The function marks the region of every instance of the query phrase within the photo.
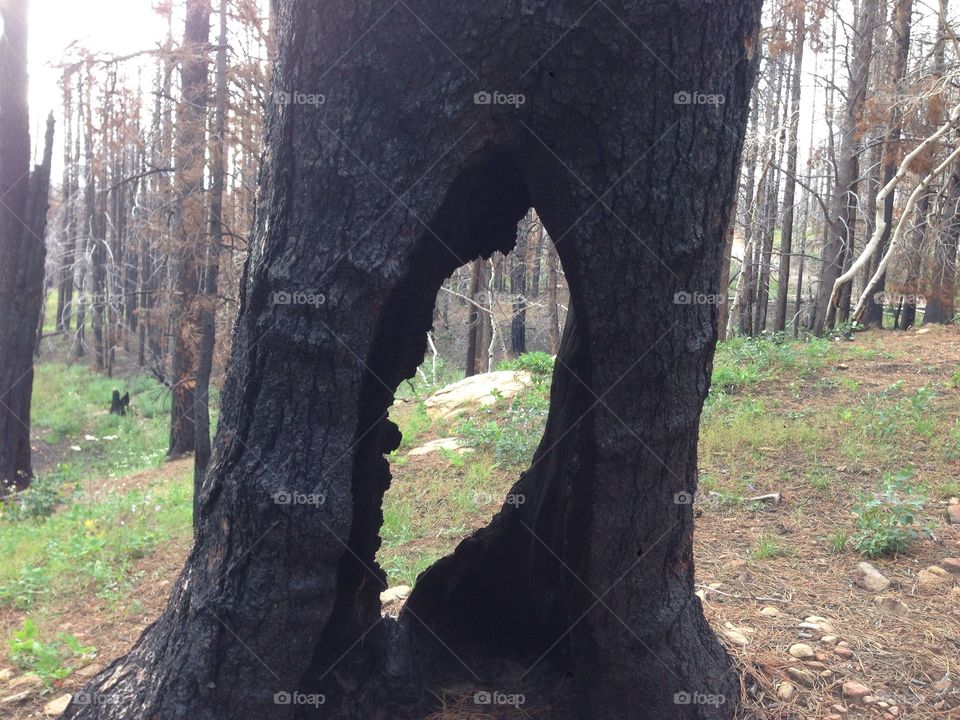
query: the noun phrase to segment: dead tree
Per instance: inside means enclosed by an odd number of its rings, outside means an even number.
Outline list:
[[[716,295],[757,53],[760,1],[612,2],[585,19],[591,30],[559,37],[583,15],[581,2],[532,0],[521,17],[502,3],[465,4],[431,0],[412,13],[397,5],[386,23],[376,23],[384,9],[347,0],[279,2],[279,50],[273,92],[324,95],[324,104],[272,103],[256,242],[251,245],[213,461],[204,479],[194,548],[162,614],[128,654],[100,672],[85,689],[98,703],[71,703],[65,718],[111,720],[316,717],[315,705],[286,702],[300,693],[324,700],[322,715],[333,718],[423,718],[444,688],[521,693],[557,718],[726,719],[735,714],[740,683],[694,592],[692,493],[696,490],[698,427],[717,335],[715,302],[677,302],[677,297]],[[387,412],[399,383],[414,375],[425,354],[437,291],[458,266],[514,246],[517,221],[533,206],[556,244],[573,298],[554,372],[547,429],[531,466],[511,491],[525,502],[506,502],[491,523],[421,575],[398,620],[380,614],[385,572],[376,564],[383,494],[391,480],[386,457],[402,440]],[[274,301],[307,289],[324,294],[323,303]],[[484,88],[525,96],[523,104],[503,104]],[[723,95],[724,103],[684,102],[695,94]],[[319,499],[302,505],[285,492]]]
[[[31,140],[29,131],[28,84],[26,62],[28,1],[24,0],[7,0],[0,7],[3,30],[0,34],[0,199],[0,299],[0,494],[28,487],[32,477],[30,437],[30,407],[33,383],[33,356],[44,288],[45,236],[54,125],[52,114],[47,121],[42,163],[30,169]]]

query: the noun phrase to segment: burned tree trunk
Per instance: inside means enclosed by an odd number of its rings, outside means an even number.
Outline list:
[[[924,324],[932,323],[945,324],[953,323],[956,312],[955,301],[957,290],[957,261],[960,244],[960,166],[955,166],[948,181],[946,196],[941,211],[941,220],[935,247],[931,282],[923,320]]]
[[[202,485],[196,543],[164,613],[127,655],[101,672],[87,688],[98,703],[72,703],[64,717],[109,720],[315,717],[322,697],[324,718],[424,718],[445,688],[524,693],[529,703],[552,708],[551,718],[730,719],[736,711],[739,683],[694,594],[692,542],[698,424],[716,340],[716,303],[676,301],[678,294],[716,295],[753,76],[760,2],[743,0],[612,3],[589,16],[590,31],[559,35],[583,14],[580,2],[530,0],[522,17],[504,3],[465,5],[431,0],[412,13],[397,5],[387,23],[375,23],[382,11],[343,0],[321,4],[294,0],[279,4],[279,52],[273,91],[325,95],[324,104],[272,103],[256,243],[251,245],[213,461]],[[513,246],[517,221],[534,206],[557,247],[573,298],[556,364],[546,437],[494,521],[422,575],[398,621],[380,616],[385,574],[376,564],[382,497],[391,480],[386,457],[402,439],[386,415],[396,388],[423,360],[437,290],[458,266]],[[524,95],[523,104],[486,103],[485,88]],[[723,95],[724,103],[682,103],[693,92]],[[323,303],[276,302],[295,293],[324,295]]]
[[[851,64],[846,96],[846,104],[841,123],[836,175],[824,245],[818,284],[816,305],[810,318],[809,328],[818,336],[833,326],[838,308],[831,303],[832,290],[837,278],[841,275],[848,256],[852,250],[851,246],[855,221],[855,191],[858,172],[858,125],[863,108],[867,89],[879,0],[863,0],[859,7],[851,45]]]
[[[48,117],[42,163],[30,171],[30,141],[27,96],[27,0],[11,0],[0,5],[0,19],[3,29],[0,33],[0,199],[0,301],[0,494],[27,487],[32,477],[30,438],[30,410],[33,382],[33,356],[44,288],[45,234],[54,123],[52,116]]]
[[[168,457],[175,458],[194,451],[196,446],[196,389],[202,331],[200,327],[197,296],[200,288],[199,248],[206,229],[204,210],[204,157],[206,114],[208,86],[206,53],[209,39],[211,7],[211,0],[191,0],[187,3],[183,49],[185,56],[181,63],[182,99],[178,107],[175,158],[177,191],[178,195],[176,231],[171,256],[172,265],[171,322],[173,338],[171,360],[171,416]]]

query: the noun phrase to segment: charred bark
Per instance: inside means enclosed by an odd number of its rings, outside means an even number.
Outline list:
[[[87,687],[96,704],[72,703],[65,716],[72,719],[285,718],[316,716],[315,707],[285,703],[296,690],[324,700],[325,718],[423,718],[454,682],[470,693],[515,688],[559,718],[732,718],[740,685],[694,594],[690,494],[695,490],[697,431],[717,334],[714,302],[677,302],[678,293],[715,295],[747,116],[759,20],[759,1],[611,3],[561,39],[583,13],[580,3],[530,0],[520,14],[503,2],[465,6],[432,0],[411,13],[399,5],[385,24],[353,2],[292,0],[279,5],[280,46],[274,92],[324,94],[324,105],[271,103],[263,201],[247,267],[213,462],[202,485],[196,543],[164,613],[128,655],[101,672]],[[400,445],[399,431],[385,417],[399,383],[414,374],[424,355],[437,290],[459,265],[512,247],[517,221],[534,206],[557,247],[573,299],[555,369],[547,431],[532,464],[492,523],[422,575],[398,621],[380,617],[384,572],[376,565],[382,496],[391,481],[385,454]],[[484,87],[526,96],[518,107],[473,102]],[[722,105],[674,102],[684,91],[723,94]],[[323,295],[323,303],[277,302],[296,293]]]
[[[0,35],[0,199],[0,299],[0,495],[27,487],[32,479],[30,436],[30,408],[33,380],[33,357],[44,288],[45,234],[54,123],[52,114],[47,121],[42,162],[30,171],[30,145],[26,58],[28,9],[26,0],[11,0],[0,7],[3,31]]]

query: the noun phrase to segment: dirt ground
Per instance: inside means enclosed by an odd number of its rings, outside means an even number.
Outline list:
[[[960,526],[947,523],[947,498],[931,497],[927,505],[933,533],[902,556],[871,561],[892,583],[883,592],[867,591],[854,583],[857,566],[864,558],[850,551],[835,553],[824,540],[832,529],[852,524],[848,492],[819,492],[808,483],[789,480],[804,476],[808,459],[774,447],[763,449],[765,466],[790,471],[769,479],[766,489],[781,492],[781,502],[748,509],[724,507],[708,498],[697,499],[695,547],[697,583],[707,617],[735,660],[742,678],[743,705],[737,717],[764,720],[875,718],[960,719],[960,575],[926,570],[960,556]],[[144,576],[133,592],[142,605],[141,617],[118,616],[104,603],[93,598],[80,607],[62,607],[59,628],[82,641],[97,637],[98,655],[94,665],[77,672],[46,694],[11,666],[0,671],[0,719],[44,717],[44,703],[80,688],[86,676],[130,648],[146,625],[160,613],[189,547],[169,542],[140,562]],[[939,393],[936,406],[954,423],[960,415],[959,391],[951,382],[960,367],[960,328],[937,328],[903,333],[874,332],[858,336],[856,346],[883,351],[868,359],[857,353],[822,370],[821,377],[850,377],[860,382],[858,393],[876,392],[900,380],[909,390],[934,384],[953,391]],[[834,406],[842,389],[809,377],[800,383],[763,382],[749,392],[783,415]],[[88,490],[105,493],[142,486],[186,471],[187,459],[123,478],[87,483]],[[917,455],[916,477],[932,484],[960,479],[960,462],[943,455]],[[871,486],[878,469],[829,456],[818,458],[819,465],[832,464],[835,477],[850,488]],[[23,613],[5,607],[0,610],[0,631],[6,637],[23,622]],[[756,547],[761,538],[772,538],[790,551],[757,558]]]

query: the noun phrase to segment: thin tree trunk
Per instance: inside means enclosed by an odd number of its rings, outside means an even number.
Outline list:
[[[779,253],[778,289],[773,331],[785,331],[788,300],[793,233],[796,178],[798,158],[798,141],[800,113],[802,69],[805,40],[805,4],[800,2],[795,10],[794,25],[794,34],[793,75],[791,83],[790,116],[788,131],[787,160],[783,206],[783,223]]]
[[[911,19],[913,0],[894,0],[892,40],[895,50],[890,70],[891,85],[900,97],[904,93],[911,34]],[[881,184],[885,185],[894,177],[899,161],[898,157],[903,117],[902,104],[898,101],[891,106],[883,147]],[[867,327],[883,327],[883,302],[878,302],[885,290],[886,278],[885,272],[874,285],[874,291],[867,300],[863,314],[863,324]],[[883,211],[885,227],[878,250],[871,260],[869,274],[873,276],[888,246],[892,229],[896,190],[886,195]]]
[[[33,383],[33,357],[37,320],[43,300],[46,219],[53,134],[52,114],[47,122],[42,164],[30,171],[30,151],[27,66],[27,30],[28,4],[26,0],[6,0],[0,7],[3,31],[0,35],[0,192],[0,301],[0,494],[28,487],[32,477],[30,434],[30,407]]]
[[[172,396],[170,433],[168,457],[175,458],[194,451],[196,446],[196,430],[195,413],[200,334],[197,300],[200,283],[199,251],[201,236],[206,232],[204,206],[204,155],[208,85],[206,52],[209,41],[211,7],[210,0],[189,0],[187,4],[183,48],[185,56],[181,61],[182,98],[178,108],[175,152],[178,211],[176,243],[171,253],[172,270],[171,325],[173,336],[171,363]]]
[[[840,131],[840,145],[837,157],[836,183],[831,198],[831,209],[818,284],[817,297],[810,328],[814,334],[819,336],[834,323],[836,308],[831,301],[834,283],[842,273],[853,231],[855,216],[851,214],[852,200],[850,194],[854,192],[857,176],[858,123],[861,115],[868,86],[869,71],[879,0],[861,0],[853,34],[851,66],[847,90],[847,100]]]
[[[195,418],[196,422],[196,448],[194,458],[194,519],[198,516],[200,491],[211,453],[210,443],[209,388],[214,354],[217,288],[220,248],[223,236],[222,215],[225,172],[224,155],[224,146],[227,81],[227,0],[220,0],[219,15],[220,25],[216,61],[214,115],[210,151],[210,170],[211,184],[203,294],[200,300],[200,325],[202,334],[200,342],[197,381]]]

